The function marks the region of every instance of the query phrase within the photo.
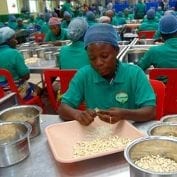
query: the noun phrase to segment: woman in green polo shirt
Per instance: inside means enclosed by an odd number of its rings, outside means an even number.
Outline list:
[[[49,42],[57,46],[57,45],[61,45],[60,40],[64,40],[68,39],[67,36],[67,32],[62,28],[61,27],[61,19],[60,19],[56,17],[51,17],[49,20],[49,28],[50,28],[48,32],[45,37],[45,42]]]
[[[63,69],[78,69],[84,66],[89,64],[89,61],[87,53],[84,48],[84,45],[83,38],[87,29],[88,29],[88,25],[85,19],[81,17],[76,17],[78,18],[73,19],[69,25],[68,28],[68,36],[69,38],[72,42],[72,44],[68,46],[65,46],[61,47],[59,54],[58,61],[58,66]]]
[[[4,28],[0,28],[0,67],[7,70],[12,74],[14,81],[16,84],[18,88],[19,92],[21,96],[24,100],[27,100],[38,94],[40,90],[34,84],[30,83],[27,82],[27,81],[30,77],[30,72],[24,61],[26,61],[25,60],[21,53],[16,49],[15,50],[17,42],[15,36],[15,31],[8,27],[2,27]],[[2,87],[5,91],[9,92],[9,88],[5,78],[0,76],[0,87]]]
[[[155,118],[155,96],[152,88],[143,71],[135,65],[132,65],[119,62],[116,58],[119,52],[117,31],[109,24],[98,24],[89,28],[86,33],[84,39],[85,49],[86,49],[90,60],[90,64],[78,70],[71,82],[67,91],[62,97],[61,103],[59,109],[60,116],[65,120],[76,120],[85,125],[89,125],[97,114],[101,120],[111,123],[115,123],[123,119],[141,122],[142,121],[147,121]],[[77,107],[84,101],[88,110],[82,111],[77,109]]]
[[[156,19],[155,18],[155,10],[153,9],[149,9],[146,14],[146,17],[145,22],[144,20],[138,28],[138,31],[156,31],[158,28],[158,24]]]
[[[164,44],[156,46],[151,47],[145,54],[142,58],[140,58],[137,64],[145,71],[152,65],[153,66],[156,68],[177,68],[177,18],[173,15],[166,15],[162,17],[159,23],[159,31],[164,41],[165,41]]]

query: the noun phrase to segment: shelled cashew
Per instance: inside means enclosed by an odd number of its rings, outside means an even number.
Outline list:
[[[138,160],[134,162],[137,166],[146,170],[149,170],[155,172],[162,172],[164,173],[173,172],[177,171],[177,162],[174,161],[174,160],[164,157],[163,157],[159,155],[149,155],[145,156]]]

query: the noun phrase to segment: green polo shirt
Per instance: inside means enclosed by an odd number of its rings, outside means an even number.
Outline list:
[[[155,96],[153,90],[148,81],[146,76],[142,70],[138,66],[122,63],[119,62],[115,78],[111,83],[106,80],[102,77],[89,65],[82,68],[78,71],[70,83],[69,88],[62,98],[62,102],[76,108],[83,100],[86,104],[87,108],[95,109],[93,108],[107,109],[111,107],[115,107],[133,109],[140,108],[146,106],[155,106]]]
[[[157,46],[155,46],[151,47],[139,61],[138,64],[143,70],[149,69],[148,68],[152,65],[156,68],[177,68],[177,38],[172,38],[167,40],[166,40],[164,44]]]
[[[10,48],[9,46],[5,45],[1,46],[0,47],[0,67],[6,69],[10,71],[10,72],[13,76],[14,80],[18,80],[19,79],[30,72],[28,68],[25,64],[24,62],[24,58],[20,52],[18,50]],[[0,77],[0,82],[4,81],[4,78],[2,77]]]
[[[62,27],[61,29],[61,34],[57,36],[49,29],[48,33],[46,34],[45,39],[46,42],[51,41],[53,42],[59,40],[67,40],[67,33]]]
[[[79,69],[84,66],[89,64],[89,59],[86,50],[84,48],[84,42],[82,41],[76,41],[78,42],[74,42],[71,44],[72,45],[66,46],[61,47],[59,54],[58,61],[58,66],[63,69]]]
[[[154,20],[148,20],[144,22],[138,27],[138,31],[144,31],[157,30],[158,28],[158,22],[157,24],[156,20],[152,19]]]

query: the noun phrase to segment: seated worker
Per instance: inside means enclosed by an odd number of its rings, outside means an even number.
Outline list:
[[[49,28],[50,28],[48,32],[45,37],[45,42],[48,42],[53,43],[51,44],[58,46],[56,45],[61,45],[60,40],[64,40],[68,39],[67,36],[67,32],[62,28],[61,27],[61,19],[60,19],[56,17],[51,17],[49,20]]]
[[[143,71],[135,65],[122,63],[116,59],[119,52],[119,48],[117,44],[118,39],[116,30],[109,24],[96,24],[88,29],[84,38],[85,50],[86,48],[91,63],[77,71],[77,72],[71,81],[68,89],[62,97],[61,103],[59,109],[59,115],[65,120],[76,120],[85,125],[89,125],[97,114],[101,120],[108,122],[115,123],[122,119],[131,120],[140,122],[154,119],[155,115],[155,96],[152,88]],[[83,111],[76,109],[83,102],[86,104],[87,110]]]
[[[18,18],[17,21],[16,31],[21,30],[23,30],[27,28],[26,25],[23,24],[23,19],[22,18]]]
[[[23,99],[27,100],[38,94],[39,94],[37,86],[31,83],[28,83],[27,81],[30,77],[30,72],[28,68],[24,62],[25,60],[21,53],[16,49],[15,50],[17,42],[15,36],[15,31],[12,29],[8,27],[2,27],[4,28],[0,28],[0,53],[1,57],[0,58],[0,68],[2,68],[7,70],[11,73],[16,84]],[[0,85],[5,91],[9,91],[9,89],[7,83],[4,78],[0,76]]]
[[[96,24],[95,15],[92,11],[88,11],[87,13],[86,11],[86,19],[89,26],[91,26],[95,24]]]
[[[16,17],[13,15],[9,15],[8,25],[11,29],[16,30],[17,26]]]
[[[143,19],[145,14],[146,5],[145,4],[142,0],[137,0],[139,1],[135,4],[134,13],[134,19]]]
[[[65,46],[61,47],[59,54],[58,62],[58,66],[63,69],[78,69],[90,63],[89,62],[89,61],[87,53],[84,48],[84,44],[83,40],[86,30],[87,32],[88,26],[88,25],[85,19],[81,17],[77,17],[71,21],[68,27],[68,37],[72,42],[72,44],[68,46]]]
[[[119,25],[117,24],[117,20],[113,10],[108,10],[105,12],[106,16],[108,16],[111,20],[110,24],[115,26]]]
[[[100,23],[106,23],[110,24],[111,20],[110,17],[106,16],[101,16],[98,21]]]
[[[155,18],[155,10],[153,9],[149,9],[146,14],[146,17],[147,19],[141,23],[142,24],[138,27],[138,31],[156,31],[158,28],[158,24]]]
[[[124,17],[122,12],[120,10],[116,15],[117,25],[122,25],[126,24],[126,19]]]
[[[159,30],[164,41],[164,44],[156,46],[151,47],[145,54],[138,62],[137,64],[145,71],[152,65],[156,68],[177,68],[177,18],[173,15],[166,15],[162,17],[159,23]]]
[[[63,19],[61,23],[61,28],[66,28],[67,29],[70,22],[71,22],[72,16],[69,12],[65,11],[64,14]]]

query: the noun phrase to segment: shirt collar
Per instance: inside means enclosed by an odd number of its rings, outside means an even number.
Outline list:
[[[120,73],[124,73],[124,64],[118,61],[117,64],[117,71],[112,83],[114,82],[117,83],[123,83],[125,81],[124,77],[125,76]],[[94,75],[94,83],[107,82],[109,82],[105,79],[99,74],[94,70],[95,74]]]

